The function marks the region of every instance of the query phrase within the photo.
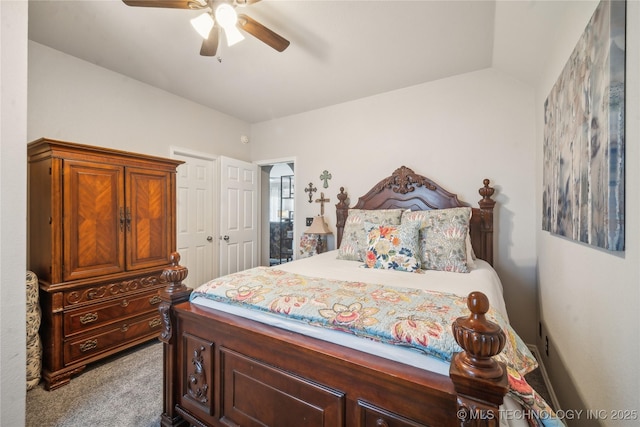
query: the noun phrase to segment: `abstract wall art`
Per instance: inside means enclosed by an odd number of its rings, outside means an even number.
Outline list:
[[[612,251],[624,251],[624,210],[625,80],[625,33],[626,1],[601,1],[544,104],[543,204],[542,229],[555,234]]]

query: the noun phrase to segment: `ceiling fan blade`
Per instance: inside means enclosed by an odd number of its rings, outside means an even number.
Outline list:
[[[203,41],[200,52],[200,56],[215,56],[216,54],[219,42],[219,37],[220,29],[217,25],[210,31],[209,37]]]
[[[208,6],[205,1],[203,5],[203,3],[197,0],[122,0],[126,5],[136,7],[148,7],[167,8],[190,9],[201,9]]]
[[[289,46],[290,42],[258,22],[244,14],[238,14],[238,26],[242,29],[281,53],[283,51]]]

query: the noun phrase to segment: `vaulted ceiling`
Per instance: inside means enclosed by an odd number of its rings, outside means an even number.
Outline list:
[[[529,84],[535,78],[536,42],[540,36],[551,37],[553,32],[548,27],[550,2],[523,1],[339,0],[264,0],[241,9],[245,13],[290,41],[290,46],[281,54],[247,33],[245,40],[229,48],[223,41],[216,57],[199,56],[202,40],[190,25],[190,20],[202,11],[127,6],[120,0],[29,0],[29,38],[34,41],[252,123],[293,114],[439,79],[496,66]]]

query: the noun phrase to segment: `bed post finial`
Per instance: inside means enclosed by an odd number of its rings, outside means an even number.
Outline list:
[[[179,265],[180,257],[178,252],[174,252],[170,254],[171,266],[165,268],[161,274],[161,280],[168,285],[159,294],[162,301],[158,307],[163,323],[163,330],[160,335],[159,339],[168,345],[172,337],[172,330],[171,307],[180,302],[188,300],[192,290],[182,283],[189,273],[186,267]]]
[[[489,309],[489,299],[481,292],[473,292],[468,295],[467,305],[472,313],[467,317],[459,317],[452,323],[452,329],[456,342],[464,349],[452,357],[449,374],[458,395],[457,402],[459,407],[457,414],[461,425],[467,425],[466,422],[475,423],[469,425],[497,426],[499,419],[499,407],[503,402],[504,396],[508,390],[508,386],[506,368],[502,362],[495,361],[493,357],[501,352],[506,342],[505,334],[499,325],[487,319],[485,315]]]
[[[179,265],[180,260],[180,256],[178,252],[174,252],[170,254],[171,266],[164,269],[161,275],[161,279],[168,284],[167,288],[165,291],[171,294],[187,289],[187,288],[182,282],[188,276],[188,270],[186,267]]]
[[[507,338],[499,325],[487,319],[485,315],[489,309],[489,301],[485,294],[476,291],[469,294],[467,301],[467,305],[471,313],[468,317],[460,317],[453,322],[452,327],[455,340],[465,350],[455,355],[453,362],[459,369],[475,377],[490,379],[498,378],[502,376],[504,369],[492,357],[500,353],[504,347]]]
[[[494,188],[489,186],[490,180],[486,178],[483,181],[483,187],[478,190],[479,193],[483,198],[478,202],[481,208],[488,208],[492,209],[496,202],[491,198],[495,192]]]
[[[474,250],[477,250],[480,258],[483,259],[493,266],[494,265],[493,254],[493,225],[494,221],[493,217],[493,213],[496,202],[492,197],[496,190],[488,184],[490,184],[490,180],[486,178],[483,181],[483,186],[478,191],[482,198],[478,203],[480,212],[479,219],[474,221],[479,221],[478,233],[480,233],[478,241],[480,247],[476,248],[474,244]]]

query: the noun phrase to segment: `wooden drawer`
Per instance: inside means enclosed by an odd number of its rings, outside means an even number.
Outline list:
[[[385,410],[365,401],[359,400],[357,404],[358,406],[360,418],[358,425],[362,427],[424,427],[424,425],[418,423],[394,413]]]
[[[157,310],[158,306],[161,300],[156,289],[148,292],[125,296],[124,297],[101,304],[67,312],[64,315],[64,329],[66,337],[100,327],[116,321]]]
[[[121,346],[128,342],[148,336],[158,335],[162,328],[162,322],[159,313],[152,313],[147,315],[134,318],[119,322],[97,330],[90,334],[84,334],[73,339],[64,340],[64,355],[65,365],[69,365],[116,347]]]

